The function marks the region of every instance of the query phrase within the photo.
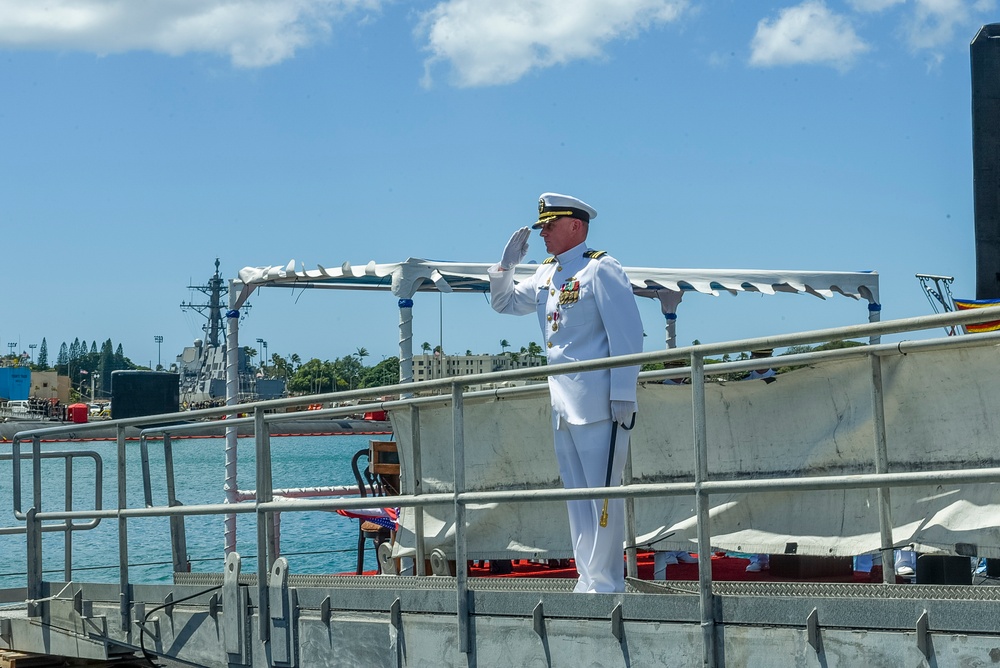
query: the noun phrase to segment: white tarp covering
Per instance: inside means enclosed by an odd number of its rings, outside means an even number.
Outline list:
[[[706,393],[709,480],[875,473],[870,360],[864,357],[815,365],[781,374],[771,383],[754,380],[707,384]],[[930,351],[883,357],[884,405],[890,472],[1000,466],[996,435],[1000,433],[998,347],[990,346]],[[880,547],[876,490],[713,495],[711,534],[714,548],[744,552],[783,553],[791,542],[800,555],[853,555],[876,551]],[[466,489],[471,491],[560,487],[552,442],[547,393],[527,397],[465,402]],[[1000,558],[1000,501],[995,484],[895,488],[891,493],[895,545],[911,545],[919,551],[970,552]],[[691,386],[650,383],[639,388],[639,416],[630,445],[636,483],[693,481],[694,461]],[[468,554],[470,558],[571,557],[564,502],[470,506]],[[696,549],[694,497],[665,497],[636,500],[637,543],[661,550]],[[451,409],[422,407],[420,415],[424,493],[452,491],[453,474]],[[426,550],[455,551],[451,506],[425,509]],[[409,413],[392,413],[402,464],[405,493],[413,489],[406,472],[412,470]],[[398,548],[400,555],[412,554],[414,509],[403,509]]]

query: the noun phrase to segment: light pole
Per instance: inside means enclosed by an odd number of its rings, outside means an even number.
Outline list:
[[[260,365],[262,373],[265,369],[266,365],[266,348],[267,344],[265,340],[261,338],[257,338],[256,341],[258,344],[258,350],[261,356],[260,361]]]
[[[13,342],[8,342],[9,354],[10,356],[14,356],[14,352],[17,346],[17,342],[11,341]]]
[[[33,352],[35,348],[37,348],[38,344],[32,343],[28,345],[28,346],[30,350],[30,360],[33,365]]]
[[[164,339],[163,335],[154,335],[154,340],[158,346],[158,359],[157,370],[160,370],[162,368],[161,357],[161,346]]]

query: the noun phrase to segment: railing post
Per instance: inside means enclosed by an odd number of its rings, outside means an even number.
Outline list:
[[[120,615],[121,630],[130,635],[130,613],[131,599],[128,554],[127,518],[119,513],[118,520],[119,557]],[[117,508],[120,512],[128,507],[126,464],[126,448],[125,427],[120,424],[116,426],[117,446],[117,468],[118,498]]]
[[[463,386],[457,382],[452,384],[454,472],[455,545],[458,630],[460,651],[466,654],[470,653],[468,607],[468,584],[465,506],[458,499],[458,495],[465,491],[464,432],[464,407]]]
[[[278,555],[273,550],[274,529],[270,514],[259,511],[255,514],[257,531],[257,580],[259,604],[259,630],[261,641],[270,639],[270,621],[268,579],[271,566]],[[256,406],[254,412],[256,482],[256,504],[272,502],[272,485],[268,426],[264,420],[263,408]]]
[[[625,498],[625,531],[626,557],[626,573],[629,578],[638,578],[636,538],[636,523],[634,498],[630,496]],[[623,484],[627,486],[633,482],[632,455],[631,446],[628,450],[625,466],[623,472]]]
[[[871,370],[872,390],[872,409],[875,456],[875,473],[889,473],[885,422],[883,386],[882,377],[882,361],[879,355],[873,354],[869,356]],[[883,576],[883,583],[894,584],[896,580],[894,552],[893,527],[889,487],[878,487],[877,496]]]
[[[64,541],[64,581],[69,583],[72,579],[72,565],[73,521],[71,517],[63,521],[65,526]],[[65,486],[64,490],[65,502],[65,510],[70,511],[73,509],[73,457],[65,457]]]
[[[420,409],[416,404],[410,404],[412,453],[413,457],[412,465],[413,487],[412,493],[416,496],[422,494],[422,458],[420,440]],[[415,564],[414,574],[418,576],[426,576],[426,560],[424,538],[424,510],[422,506],[413,506],[414,516]]]
[[[33,498],[32,505],[37,512],[42,512],[42,492],[41,469],[41,453],[40,438],[36,436],[32,436],[32,472]]]
[[[36,519],[37,510],[33,507],[26,512],[26,541],[27,573],[26,592],[28,601],[27,614],[32,617],[40,615],[41,611],[35,602],[42,597],[42,557],[41,522]]]
[[[712,591],[711,552],[711,542],[709,522],[710,499],[708,494],[702,491],[701,485],[708,479],[707,432],[705,394],[704,358],[699,352],[691,352],[692,403],[692,416],[695,453],[695,489],[699,566],[699,588],[700,618],[703,646],[703,667],[708,668],[716,668],[715,645],[714,598]]]
[[[187,554],[186,543],[185,517],[182,515],[172,516],[170,520],[172,559],[174,572],[190,572],[191,569]],[[182,505],[177,499],[172,451],[172,444],[169,432],[164,433],[163,443],[165,476],[168,507],[174,507]]]

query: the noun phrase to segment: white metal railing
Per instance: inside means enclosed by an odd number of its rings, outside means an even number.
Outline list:
[[[126,522],[135,517],[255,514],[257,519],[258,579],[261,624],[267,619],[267,575],[274,560],[273,513],[369,508],[371,499],[338,498],[274,500],[270,474],[270,428],[273,423],[306,417],[301,413],[265,413],[265,411],[321,401],[362,399],[387,392],[449,391],[441,394],[311,411],[308,417],[334,417],[362,410],[408,409],[418,414],[422,405],[451,403],[453,418],[455,481],[453,493],[410,494],[393,497],[392,504],[403,507],[453,505],[456,519],[455,544],[459,647],[469,652],[468,593],[464,515],[467,504],[484,503],[693,495],[696,501],[698,530],[699,586],[705,665],[714,666],[715,629],[711,586],[709,500],[710,494],[793,490],[878,489],[885,581],[892,579],[891,517],[887,492],[891,487],[939,483],[1000,482],[1000,468],[894,473],[885,472],[879,360],[884,356],[931,348],[1000,344],[1000,332],[939,339],[880,344],[781,357],[783,366],[867,355],[872,361],[876,473],[798,478],[712,481],[708,477],[705,401],[705,377],[760,367],[758,359],[705,365],[705,357],[762,348],[776,348],[1000,320],[1000,306],[976,310],[680,348],[583,362],[435,380],[301,398],[279,399],[238,406],[113,421],[118,433],[118,504],[114,509],[41,511],[41,492],[37,490],[34,507],[16,515],[26,523],[28,555],[28,599],[41,596],[41,533],[43,521],[116,519],[118,523],[122,624],[126,626],[131,603]],[[628,485],[612,488],[546,489],[479,492],[464,490],[464,402],[478,398],[546,391],[544,385],[465,393],[465,386],[622,366],[679,360],[689,360],[690,367],[642,373],[639,380],[691,376],[695,458],[694,482]],[[179,434],[200,428],[195,424],[168,424],[173,420],[230,415],[226,425],[255,424],[256,465],[256,504],[208,504],[172,507],[153,506],[127,507],[124,428],[154,421],[167,426],[144,429],[143,433]],[[40,438],[73,432],[85,433],[89,425],[28,430],[16,434],[12,459],[18,476],[21,441],[31,440],[34,480],[40,480]],[[419,444],[415,445],[413,474],[419,481]],[[629,551],[629,573],[635,575],[635,548]],[[421,535],[417,524],[417,558],[422,568]],[[234,411],[253,412],[253,417],[237,418]],[[419,442],[419,427],[414,434]]]

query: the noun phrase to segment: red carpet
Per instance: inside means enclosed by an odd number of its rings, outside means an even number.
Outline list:
[[[881,582],[882,574],[880,566],[874,567],[871,573],[859,572],[803,577],[775,575],[770,571],[746,572],[749,559],[717,553],[712,556],[712,577],[714,581],[761,582]],[[492,573],[488,563],[470,562],[469,577],[515,578],[532,577],[573,578],[578,577],[572,560],[562,560],[563,566],[538,563],[526,560],[516,560],[511,563],[512,572],[503,574]],[[685,563],[667,565],[666,580],[681,581],[694,581],[698,579],[698,563]],[[641,580],[653,580],[653,552],[643,552],[638,555],[638,575]],[[375,571],[367,571],[364,575],[376,575]],[[908,581],[897,579],[901,583]]]
[[[834,582],[881,582],[881,568],[877,567],[872,573],[856,572],[849,574],[803,578],[773,576],[770,571],[746,572],[746,568],[749,563],[748,559],[718,553],[712,556],[712,579],[716,581],[754,581],[777,582],[813,581]],[[490,573],[489,564],[481,566],[475,561],[469,569],[469,577],[543,577],[576,578],[576,571],[572,560],[568,560],[568,567],[556,568],[547,565],[520,560],[513,562],[513,571],[509,574],[500,575]],[[685,564],[679,563],[667,565],[667,580],[686,580],[693,581],[698,579],[698,563]],[[638,554],[638,574],[640,579],[653,580],[653,552],[644,552]]]

